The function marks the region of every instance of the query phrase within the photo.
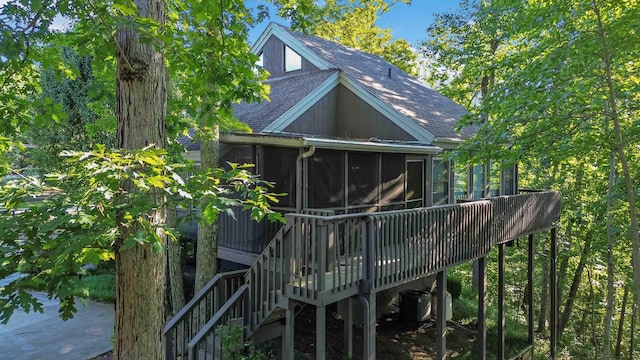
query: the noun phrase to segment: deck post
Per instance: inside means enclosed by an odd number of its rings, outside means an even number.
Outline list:
[[[326,355],[326,309],[324,305],[316,306],[316,359],[320,360],[324,360]]]
[[[477,360],[486,360],[486,341],[487,337],[486,324],[486,296],[487,284],[486,255],[477,259],[478,279],[477,277],[478,285],[477,283],[478,297],[478,314],[477,331],[478,347]]]
[[[353,308],[352,299],[353,298],[349,297],[344,300],[345,301],[346,311],[344,319],[344,350],[345,358],[349,359],[353,359]]]
[[[363,353],[363,359],[368,360],[375,360],[376,356],[376,319],[377,315],[376,308],[376,293],[371,294],[364,294],[361,298],[365,306],[364,323],[365,321],[363,332],[364,330],[363,339],[364,346]]]
[[[437,285],[436,294],[437,299],[436,318],[436,349],[437,359],[442,360],[446,359],[446,335],[447,331],[446,318],[446,291],[447,287],[446,282],[447,280],[446,269],[436,274],[436,287]]]
[[[498,317],[497,321],[498,341],[498,359],[503,360],[505,359],[505,332],[504,334],[505,318],[504,306],[505,298],[505,242],[498,245],[499,254],[498,259],[498,273],[499,277],[498,282]]]
[[[528,238],[528,258],[527,273],[528,277],[527,282],[528,283],[527,288],[528,300],[527,298],[528,314],[528,340],[532,347],[534,344],[534,324],[535,320],[534,315],[533,291],[534,273],[534,235],[530,234]]]
[[[295,316],[294,305],[294,301],[290,299],[287,299],[287,307],[285,313],[285,327],[283,332],[283,336],[282,347],[280,353],[283,360],[294,360],[294,320]]]
[[[550,354],[552,359],[556,359],[557,331],[557,278],[556,269],[557,247],[557,229],[552,227],[550,237],[551,246],[550,267],[550,303],[551,301],[550,318],[551,333],[550,340]]]

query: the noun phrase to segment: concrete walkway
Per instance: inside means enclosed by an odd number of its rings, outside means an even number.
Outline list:
[[[71,320],[64,321],[59,317],[58,312],[59,303],[54,300],[48,300],[46,293],[32,292],[43,305],[44,313],[33,312],[27,313],[18,309],[10,319],[7,325],[0,324],[0,359],[31,360],[82,360],[89,359],[106,352],[112,349],[112,338],[114,323],[114,305],[88,301],[86,307],[81,303],[76,303],[78,311]]]

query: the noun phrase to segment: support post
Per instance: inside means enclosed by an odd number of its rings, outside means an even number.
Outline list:
[[[528,297],[527,301],[528,311],[528,340],[530,345],[534,346],[534,321],[535,323],[534,314],[533,292],[534,274],[534,236],[532,233],[528,238],[528,250],[527,279],[527,291]]]
[[[287,307],[285,313],[285,327],[283,332],[283,336],[282,347],[280,353],[283,360],[294,360],[294,316],[295,318],[294,304],[293,300],[287,298]]]
[[[349,359],[353,359],[353,307],[352,300],[350,297],[345,300],[346,311],[344,319],[344,350],[345,358]]]
[[[359,298],[363,302],[365,311],[364,318],[363,341],[364,345],[363,352],[363,359],[368,360],[375,360],[376,354],[376,295],[375,294],[365,294]]]
[[[436,351],[437,359],[442,360],[446,359],[446,335],[447,331],[446,320],[446,290],[447,286],[446,283],[447,279],[446,270],[436,273],[436,282],[437,286],[436,293],[437,298],[436,319]]]
[[[557,275],[556,271],[557,249],[557,228],[551,228],[551,239],[550,274],[550,300],[551,304],[550,313],[551,330],[550,347],[550,354],[552,359],[556,359],[557,333],[558,328],[557,325]]]
[[[498,247],[499,252],[498,261],[498,317],[497,321],[498,341],[498,359],[503,360],[505,359],[505,332],[504,334],[505,318],[504,306],[505,298],[505,243],[501,243]]]
[[[477,260],[478,278],[478,310],[477,335],[478,347],[477,360],[486,360],[486,340],[487,336],[486,325],[486,296],[487,284],[486,257],[484,256]]]
[[[316,306],[316,359],[320,360],[324,360],[326,355],[326,309],[324,305],[320,306]]]

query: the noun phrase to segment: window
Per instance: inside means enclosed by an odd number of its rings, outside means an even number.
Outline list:
[[[347,175],[348,183],[348,205],[374,205],[378,203],[378,192],[379,188],[378,169],[378,157],[372,153],[349,152],[348,155],[348,171]]]
[[[433,159],[433,205],[438,205],[447,204],[449,201],[449,166],[448,162],[438,159]]]
[[[486,168],[484,164],[483,164],[473,166],[473,198],[476,199],[485,198],[486,194],[485,195],[486,181]]]
[[[407,208],[417,208],[423,206],[424,172],[423,161],[407,161],[407,185],[406,196]]]
[[[318,149],[313,157],[308,158],[308,207],[313,208],[340,208],[345,206],[344,179],[345,175],[344,168],[344,153],[340,151],[330,150]]]
[[[463,168],[456,167],[454,171],[454,187],[455,199],[469,199],[468,191],[468,187],[469,175],[468,168],[465,167]]]
[[[263,179],[274,183],[274,187],[271,191],[275,193],[283,193],[287,195],[279,197],[279,202],[273,206],[278,207],[282,207],[295,208],[296,204],[296,171],[297,167],[296,163],[299,152],[297,148],[272,147],[266,146],[263,148],[264,160],[263,158],[264,167],[262,174]]]
[[[260,67],[264,67],[264,61],[263,52],[261,52],[258,56],[258,61],[257,59],[256,65]]]
[[[382,206],[395,205],[404,208],[405,194],[405,156],[397,154],[381,154],[381,174],[382,178],[381,187],[381,197],[380,202]]]
[[[284,56],[284,71],[289,72],[298,70],[302,69],[302,57],[289,47],[285,45]]]

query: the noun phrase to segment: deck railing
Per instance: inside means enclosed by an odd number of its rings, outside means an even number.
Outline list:
[[[288,224],[280,230],[248,270],[217,275],[165,328],[168,359],[189,351],[189,356],[207,357],[215,346],[215,327],[228,324],[237,317],[245,330],[244,335],[249,336],[265,322],[276,308],[285,306],[284,300],[288,298],[312,304],[327,304],[363,292],[373,293],[433,274],[448,267],[483,256],[490,251],[491,246],[555,226],[560,214],[560,194],[555,192],[539,192],[512,196],[505,196],[434,207],[365,214],[334,215],[328,210],[307,210],[299,214],[286,214]],[[194,329],[200,330],[196,335]]]
[[[365,280],[371,282],[372,289],[380,290],[418,279],[451,266],[483,256],[489,251],[491,242],[491,214],[492,204],[488,200],[470,203],[370,214],[367,220],[371,235],[367,238],[367,246]]]
[[[287,296],[310,303],[319,302],[321,293],[325,291],[338,292],[348,292],[356,295],[362,278],[362,251],[364,242],[366,238],[366,222],[367,214],[356,214],[329,216],[324,216],[300,214],[287,214],[288,223],[292,226],[291,241],[286,244],[288,270],[290,290]]]
[[[245,282],[244,277],[246,270],[240,270],[238,271],[227,272],[218,274],[197,293],[189,303],[174,316],[167,324],[164,330],[167,359],[174,359],[187,353],[187,344],[221,308]]]
[[[507,242],[523,236],[542,231],[553,227],[560,217],[561,195],[559,192],[549,191],[540,191],[511,196],[502,196],[486,199],[492,202],[493,206],[492,245]]]

